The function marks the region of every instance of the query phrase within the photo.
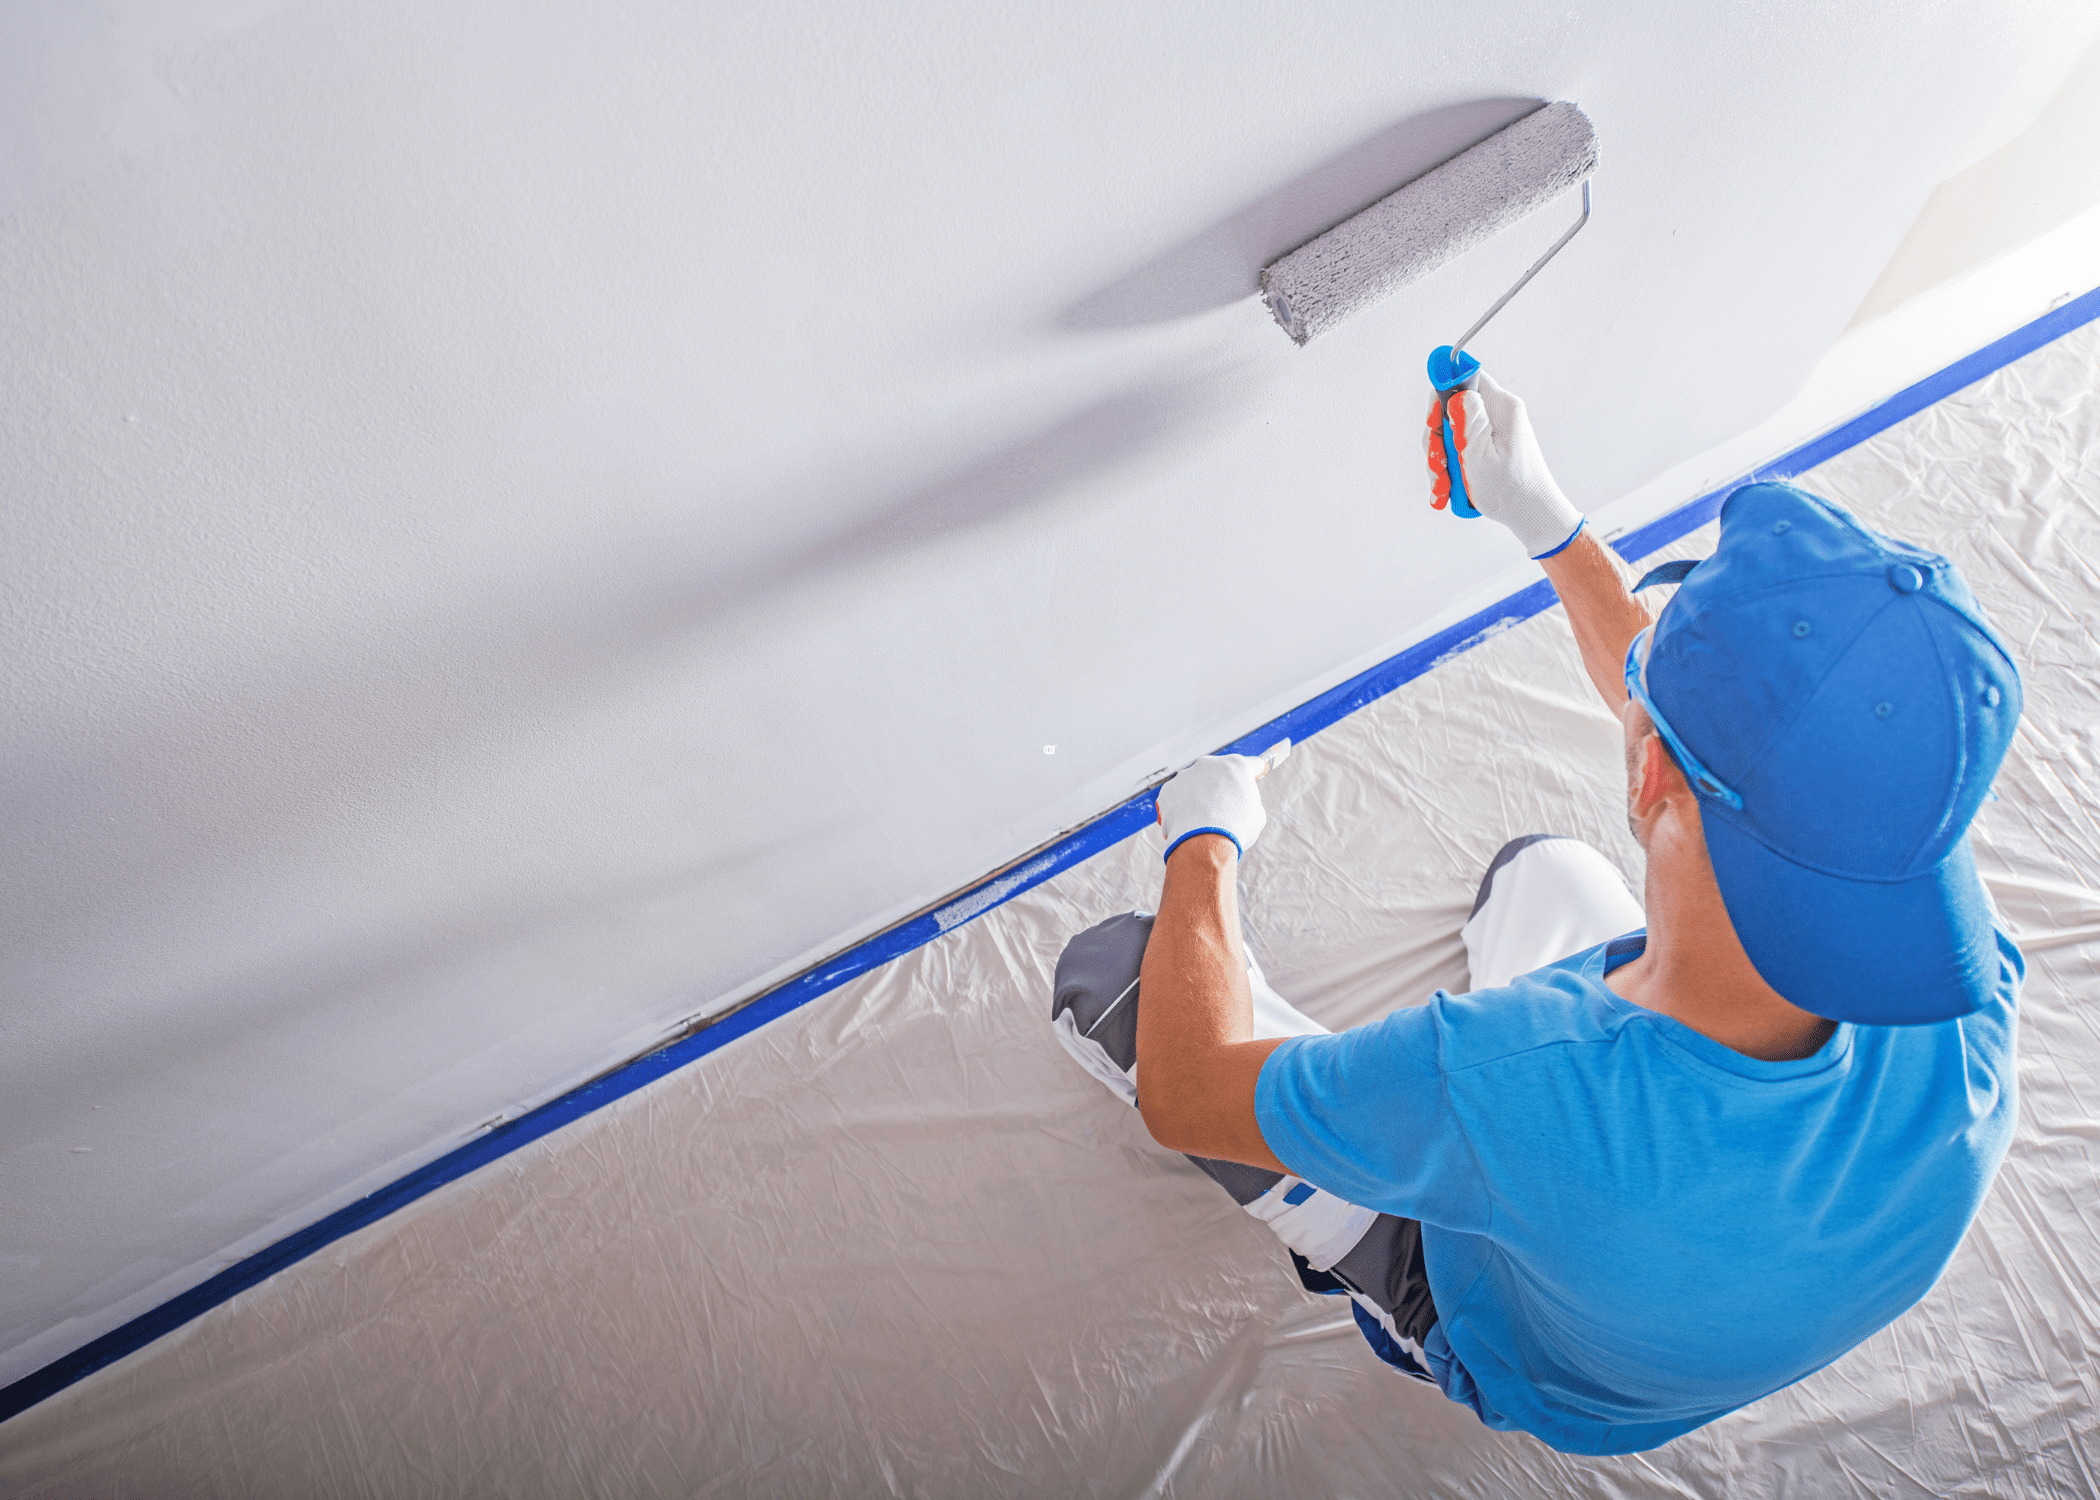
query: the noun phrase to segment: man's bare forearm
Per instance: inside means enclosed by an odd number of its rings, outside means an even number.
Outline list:
[[[1617,554],[1586,530],[1573,543],[1541,563],[1566,610],[1588,677],[1615,714],[1628,702],[1622,672],[1627,649],[1636,634],[1652,622],[1645,608],[1629,591],[1626,575]]]
[[[1230,840],[1210,834],[1184,840],[1167,862],[1165,887],[1141,968],[1137,1047],[1137,1075],[1141,1112],[1155,1139],[1171,1149],[1288,1171],[1270,1152],[1249,1107],[1261,1066],[1280,1040],[1252,1040],[1252,1002],[1236,904],[1237,852]]]

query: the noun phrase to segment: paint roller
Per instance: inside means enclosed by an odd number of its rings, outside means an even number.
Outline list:
[[[1300,346],[1495,234],[1580,183],[1582,216],[1454,343],[1434,349],[1427,362],[1431,385],[1440,393],[1475,389],[1480,363],[1464,348],[1588,221],[1597,148],[1590,120],[1571,102],[1546,104],[1270,263],[1260,275],[1261,292],[1274,318]],[[1442,425],[1452,513],[1469,519],[1480,515],[1466,497],[1449,416]]]

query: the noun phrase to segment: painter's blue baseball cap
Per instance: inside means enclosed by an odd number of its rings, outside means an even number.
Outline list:
[[[2010,743],[2023,701],[2018,671],[1954,566],[1945,557],[1871,532],[1840,507],[1791,485],[1764,482],[1736,490],[1721,507],[1719,548],[1699,563],[1667,564],[1642,581],[1681,582],[1659,619],[1629,649],[1626,678],[1696,790],[1716,881],[1745,951],[1764,980],[1791,1003],[1829,1019],[1876,1025],[1929,1024],[1974,1012],[1995,994],[2001,973],[1991,914],[1966,836]]]

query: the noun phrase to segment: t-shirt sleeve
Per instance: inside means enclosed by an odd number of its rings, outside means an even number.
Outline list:
[[[1481,1234],[1487,1227],[1488,1202],[1475,1156],[1449,1100],[1442,1067],[1437,1007],[1434,1001],[1340,1033],[1291,1038],[1270,1055],[1257,1079],[1256,1118],[1270,1149],[1301,1178],[1354,1203],[1460,1231]]]

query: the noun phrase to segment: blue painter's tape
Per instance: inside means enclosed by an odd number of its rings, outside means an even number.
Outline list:
[[[2,1422],[315,1252],[447,1184],[684,1066],[998,906],[1153,824],[1155,791],[1147,789],[1009,869],[781,983],[700,1027],[471,1141],[293,1234],[0,1390]],[[1700,497],[1613,543],[1628,561],[1643,557],[1714,519],[1727,495],[1743,483],[1793,478],[2099,316],[2099,287],[1935,373],[1736,482]],[[1298,742],[1555,602],[1551,585],[1544,579],[1315,697],[1219,751],[1258,755],[1285,737]]]

